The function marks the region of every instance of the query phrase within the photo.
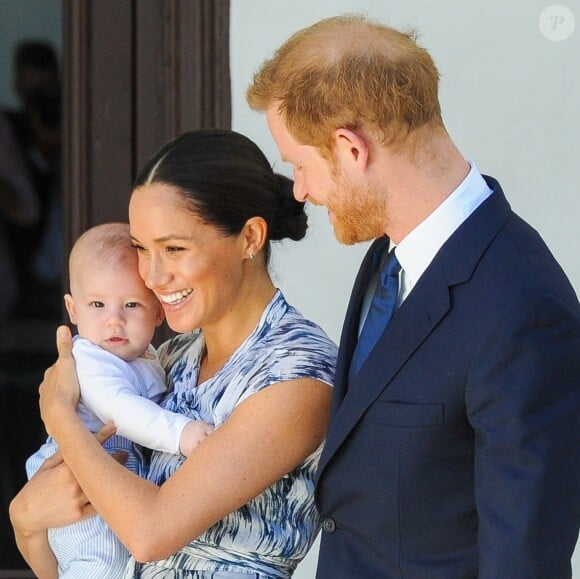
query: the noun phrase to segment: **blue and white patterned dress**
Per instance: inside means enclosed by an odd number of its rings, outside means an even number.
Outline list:
[[[166,368],[173,389],[162,405],[169,410],[214,424],[216,428],[225,422],[238,405],[252,395],[274,383],[306,377],[333,384],[337,349],[319,326],[307,320],[285,300],[279,290],[264,312],[257,326],[226,363],[213,377],[197,386],[199,364],[204,348],[203,335],[198,331],[176,337],[159,349],[161,364]],[[175,554],[162,561],[140,564],[131,559],[125,577],[192,579],[257,579],[289,577],[310,547],[319,529],[319,518],[313,500],[314,477],[321,447],[303,463],[241,508],[231,513]],[[155,451],[152,457],[148,478],[160,486],[186,458]]]

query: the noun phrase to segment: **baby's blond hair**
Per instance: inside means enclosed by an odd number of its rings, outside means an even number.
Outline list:
[[[92,227],[83,233],[75,242],[69,256],[69,274],[71,290],[77,281],[76,276],[82,266],[100,266],[104,264],[119,265],[129,264],[135,257],[136,251],[132,243],[128,224],[117,222],[109,222]]]

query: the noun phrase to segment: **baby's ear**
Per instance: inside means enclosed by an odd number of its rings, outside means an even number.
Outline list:
[[[71,323],[76,325],[76,313],[75,308],[74,299],[71,294],[65,294],[64,298],[65,306],[69,315]]]
[[[157,327],[161,325],[164,320],[165,317],[164,312],[162,305],[158,302],[157,307],[158,308],[157,313],[155,319],[155,324]]]

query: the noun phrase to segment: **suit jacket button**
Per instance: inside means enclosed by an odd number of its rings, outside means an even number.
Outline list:
[[[336,524],[335,522],[332,518],[328,517],[323,520],[322,524],[322,528],[324,532],[329,533],[333,533],[336,529]]]

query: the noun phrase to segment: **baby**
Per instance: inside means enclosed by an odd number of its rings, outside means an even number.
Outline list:
[[[128,224],[108,223],[88,229],[76,242],[69,257],[70,294],[65,295],[65,303],[71,322],[77,326],[78,334],[74,339],[73,350],[80,386],[79,416],[91,431],[96,432],[109,420],[115,423],[118,432],[104,444],[109,453],[124,449],[129,455],[125,466],[142,475],[142,457],[131,441],[148,448],[186,456],[213,431],[212,425],[161,409],[157,403],[166,391],[164,372],[150,343],[156,327],[163,321],[163,310],[153,293],[146,287],[138,272],[137,253],[131,242]],[[104,579],[121,577],[129,555],[127,551],[102,519],[96,516],[62,528],[49,530],[48,539],[59,566],[59,577]],[[28,478],[32,477],[46,459],[59,449],[51,437],[26,463]]]

